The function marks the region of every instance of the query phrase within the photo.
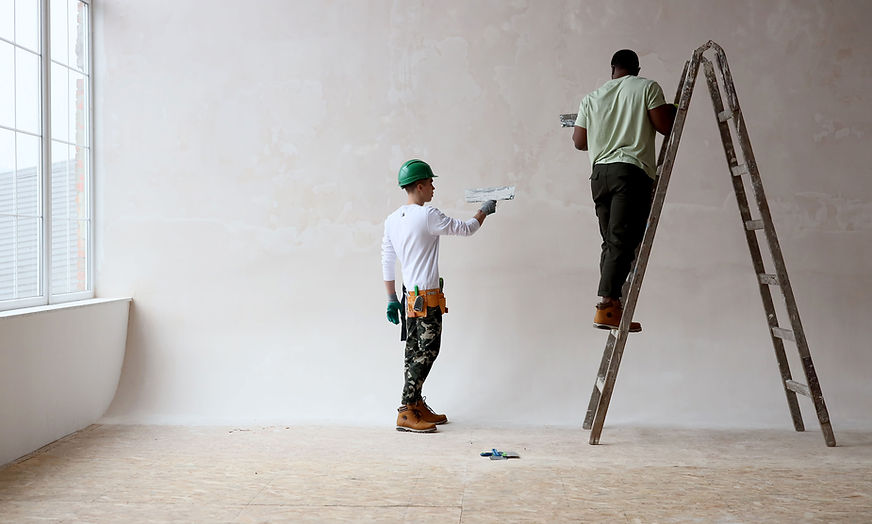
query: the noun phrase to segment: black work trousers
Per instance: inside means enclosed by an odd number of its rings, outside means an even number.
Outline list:
[[[631,269],[636,250],[643,237],[651,202],[653,181],[641,168],[629,163],[594,164],[591,177],[591,189],[603,241],[600,262],[600,281],[597,294],[603,297],[620,298],[622,294],[622,287]]]

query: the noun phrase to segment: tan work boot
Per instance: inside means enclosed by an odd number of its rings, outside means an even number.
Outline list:
[[[593,324],[595,327],[603,329],[618,329],[621,321],[622,312],[622,308],[619,302],[613,302],[607,304],[601,303],[597,304]],[[640,323],[632,321],[628,332],[640,332],[642,328]]]
[[[407,431],[423,433],[435,432],[437,429],[434,423],[423,421],[421,411],[414,405],[405,405],[398,408],[398,414],[396,428],[399,431]]]
[[[432,410],[426,403],[424,397],[415,404],[413,406],[419,410],[421,414],[421,417],[424,421],[438,425],[447,423],[449,418],[444,414],[438,414],[432,411]]]

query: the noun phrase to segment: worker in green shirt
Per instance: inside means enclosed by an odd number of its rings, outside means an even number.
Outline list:
[[[600,261],[599,301],[595,309],[594,326],[605,329],[616,329],[620,323],[622,310],[621,298],[623,285],[631,268],[636,249],[641,241],[650,209],[652,188],[656,176],[655,131],[668,136],[675,118],[675,107],[665,101],[662,89],[656,82],[637,76],[640,70],[638,56],[634,51],[625,49],[614,53],[611,62],[611,79],[581,100],[573,134],[574,145],[579,150],[588,151],[592,168],[591,189],[603,242]],[[632,322],[630,332],[641,332],[641,324]]]

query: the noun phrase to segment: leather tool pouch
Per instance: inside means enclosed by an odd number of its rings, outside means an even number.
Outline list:
[[[440,291],[432,290],[428,290],[417,295],[413,292],[409,292],[406,297],[406,310],[408,318],[417,318],[426,317],[428,308],[433,307],[439,307],[443,314],[447,312],[446,302],[444,294]]]

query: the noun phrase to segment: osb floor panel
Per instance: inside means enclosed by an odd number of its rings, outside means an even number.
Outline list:
[[[573,428],[473,428],[460,424],[446,424],[435,434],[399,433],[388,427],[268,427],[234,428],[160,426],[93,426],[60,440],[19,461],[0,468],[0,522],[410,522],[872,522],[872,432],[837,432],[838,448],[826,448],[817,427],[802,434],[790,430],[724,431],[606,427],[600,446],[587,445],[588,432]],[[521,459],[492,461],[478,454],[492,448],[520,452]]]

